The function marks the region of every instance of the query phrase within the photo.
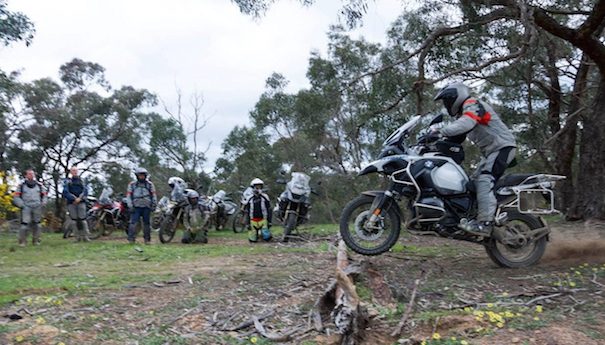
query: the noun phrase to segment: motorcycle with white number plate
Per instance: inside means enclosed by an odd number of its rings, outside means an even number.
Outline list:
[[[377,160],[367,165],[359,172],[358,177],[376,172],[385,175],[391,181],[387,191],[367,191],[349,203],[342,212],[339,227],[344,241],[355,252],[365,255],[378,255],[389,250],[398,241],[404,217],[406,230],[414,235],[433,235],[484,245],[488,255],[499,266],[512,268],[529,266],[539,261],[545,250],[550,230],[542,215],[555,213],[553,188],[564,176],[541,174],[517,175],[504,175],[496,183],[494,189],[497,201],[494,230],[489,234],[478,236],[466,231],[477,217],[477,203],[474,183],[470,180],[460,164],[464,158],[464,151],[461,144],[465,137],[443,138],[431,134],[420,136],[416,144],[408,146],[407,142],[413,129],[421,123],[423,117],[418,114],[390,135],[383,144],[383,149]],[[429,127],[443,121],[443,115],[439,115],[430,122]],[[407,218],[403,215],[398,203],[404,203],[407,207]]]

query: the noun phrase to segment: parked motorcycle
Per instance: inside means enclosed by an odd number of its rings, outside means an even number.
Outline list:
[[[310,177],[303,173],[293,171],[291,180],[287,181],[278,178],[277,183],[286,184],[286,189],[277,199],[277,203],[273,210],[278,219],[284,222],[284,232],[282,240],[287,242],[292,232],[296,229],[298,225],[302,224],[309,220],[309,210],[311,209],[310,194],[319,195],[309,184]],[[321,180],[316,183],[321,185]]]
[[[392,181],[387,191],[367,191],[349,203],[342,212],[340,223],[340,232],[346,244],[357,253],[365,255],[377,255],[388,251],[399,239],[401,223],[404,219],[398,203],[406,202],[408,216],[405,225],[410,233],[416,235],[433,235],[471,242],[485,246],[488,256],[498,265],[504,267],[525,267],[536,263],[543,255],[550,230],[541,215],[555,213],[553,189],[557,181],[565,178],[564,176],[541,174],[519,175],[506,175],[499,179],[494,189],[498,201],[494,229],[491,236],[476,236],[465,231],[477,216],[477,203],[474,185],[460,165],[464,155],[462,140],[439,140],[435,135],[425,135],[414,145],[408,146],[406,142],[412,130],[421,122],[422,116],[417,115],[390,135],[383,145],[383,150],[376,161],[370,163],[359,172],[358,176],[381,172]],[[441,122],[444,116],[438,115],[428,126]]]
[[[226,225],[230,216],[234,214],[238,209],[237,205],[228,197],[226,191],[220,190],[209,199],[204,201],[204,204],[209,207],[210,213],[209,224],[205,225],[209,228],[214,226],[218,232],[223,229]]]
[[[245,205],[248,199],[252,196],[254,192],[252,187],[248,187],[241,191],[242,196],[240,199],[240,204],[234,215],[233,222],[232,226],[235,233],[240,233],[246,230],[247,224],[246,220],[247,218],[245,212]]]
[[[171,195],[169,200],[163,199],[164,204],[160,207],[157,208],[164,211],[158,211],[163,213],[157,221],[159,223],[159,238],[162,243],[169,243],[174,238],[179,222],[182,223],[183,217],[183,209],[188,203],[186,195],[187,191],[183,186],[177,185],[171,190]]]
[[[112,188],[104,188],[100,196],[99,196],[97,204],[90,209],[88,219],[90,235],[89,236],[90,239],[96,239],[102,236],[109,236],[113,231],[118,230],[124,231],[127,234],[131,218],[131,214],[127,206],[126,198],[121,198],[121,200],[112,200],[110,196],[114,193]],[[138,222],[135,228],[135,232],[138,233],[141,227],[141,222]]]
[[[170,203],[170,199],[166,196],[163,196],[158,203],[157,207],[156,208],[151,217],[151,229],[155,232],[159,232],[161,224],[164,218],[164,216],[168,207]]]

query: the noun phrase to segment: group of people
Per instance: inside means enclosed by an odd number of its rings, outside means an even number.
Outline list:
[[[32,245],[41,245],[41,232],[42,212],[48,200],[47,191],[43,184],[35,180],[35,174],[33,170],[27,170],[25,174],[25,180],[19,184],[13,198],[13,202],[21,211],[21,223],[18,236],[20,246],[25,246],[27,242],[27,233],[30,229],[32,233]],[[151,213],[156,209],[158,202],[154,185],[148,178],[148,171],[143,168],[136,168],[135,173],[136,179],[128,184],[126,196],[126,203],[131,212],[131,219],[128,231],[128,243],[136,243],[136,238],[135,228],[142,218],[144,243],[147,245],[151,244]],[[209,212],[208,206],[200,201],[200,194],[194,190],[188,189],[184,180],[177,177],[171,177],[168,182],[172,190],[185,190],[186,200],[173,200],[183,202],[183,224],[186,228],[181,243],[208,243],[207,235]],[[88,225],[86,200],[90,191],[84,179],[79,176],[78,168],[73,167],[69,170],[71,176],[64,181],[63,196],[66,200],[69,215],[76,227],[74,233],[76,242],[90,242]],[[254,192],[246,200],[245,208],[250,242],[257,242],[260,237],[268,242],[271,238],[270,230],[272,217],[269,197],[263,192],[264,184],[262,180],[255,178],[250,185]]]
[[[483,158],[471,179],[475,181],[477,189],[478,211],[477,219],[468,223],[467,231],[476,235],[489,236],[493,230],[496,201],[494,193],[494,185],[514,159],[516,151],[516,144],[514,136],[497,114],[488,104],[471,97],[469,88],[461,83],[452,83],[441,89],[433,100],[442,100],[445,109],[456,120],[433,134],[440,136],[469,138],[480,148]],[[40,245],[41,219],[42,208],[47,202],[47,192],[43,185],[35,180],[35,173],[31,170],[27,170],[25,180],[20,184],[14,195],[14,204],[22,210],[21,226],[19,232],[19,244],[25,246],[28,227],[32,228],[33,245]],[[127,194],[128,206],[133,210],[128,235],[129,242],[135,243],[134,225],[143,217],[145,245],[150,243],[150,215],[157,205],[155,187],[147,178],[147,170],[139,169],[135,172],[137,179],[129,184]],[[271,210],[269,198],[263,191],[264,182],[255,178],[251,183],[254,192],[245,202],[250,242],[257,242],[260,236],[265,240],[271,239]],[[71,219],[77,224],[76,241],[89,241],[86,219],[86,207],[84,201],[87,195],[87,189],[83,180],[79,178],[77,168],[71,168],[72,177],[67,180],[63,193],[66,198]],[[182,242],[186,243],[207,242],[206,227],[200,227],[201,222],[192,225],[191,219],[201,216],[206,212],[199,200],[200,195],[193,190],[188,197],[185,225],[187,229]]]

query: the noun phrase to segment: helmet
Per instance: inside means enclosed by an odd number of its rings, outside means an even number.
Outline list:
[[[139,167],[135,169],[135,173],[134,173],[137,180],[140,174],[144,174],[146,179],[147,175],[148,177],[148,172],[145,168]]]
[[[470,89],[465,85],[461,83],[457,82],[447,85],[441,89],[434,98],[434,102],[435,101],[442,99],[445,107],[447,110],[450,116],[454,116],[458,114],[462,106],[464,101],[470,97]]]
[[[189,201],[193,206],[197,206],[199,199],[200,196],[198,192],[194,190],[191,190],[187,192],[187,197]]]
[[[186,187],[186,183],[182,178],[173,176],[168,179],[168,183],[171,188],[174,188],[176,184],[177,185],[178,185]]]
[[[264,182],[260,179],[258,178],[253,179],[250,183],[250,186],[253,187],[256,185],[260,185],[259,184],[264,186]]]

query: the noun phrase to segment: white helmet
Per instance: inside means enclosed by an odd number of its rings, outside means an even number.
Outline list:
[[[253,179],[250,183],[250,187],[254,187],[256,185],[260,185],[264,186],[264,182],[260,179],[258,178]]]
[[[135,175],[138,179],[138,175],[143,174],[144,174],[146,178],[148,176],[148,172],[145,168],[141,167],[139,167],[135,169]]]
[[[458,82],[447,85],[441,89],[434,98],[434,101],[443,100],[444,105],[450,116],[456,116],[461,109],[464,101],[470,98],[470,89],[465,85],[461,83]]]
[[[187,185],[185,181],[182,178],[173,176],[168,179],[168,183],[171,188],[173,188],[176,186],[182,186],[183,188],[183,189],[187,187]]]

